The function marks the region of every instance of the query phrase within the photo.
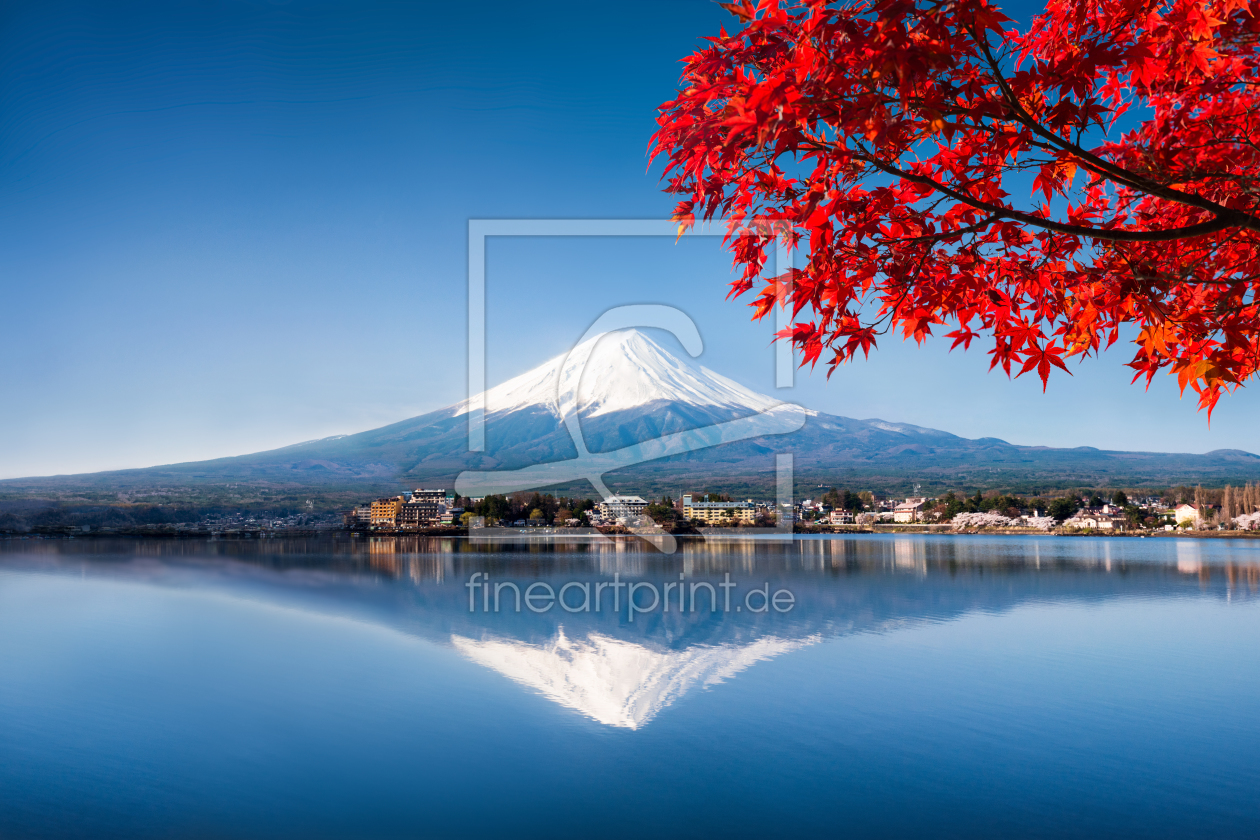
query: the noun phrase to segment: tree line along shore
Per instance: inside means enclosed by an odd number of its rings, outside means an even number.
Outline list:
[[[936,532],[1168,534],[1221,535],[1250,533],[1260,527],[1260,483],[1247,482],[1239,486],[1208,487],[1181,485],[1160,489],[1091,489],[1052,495],[1021,495],[992,491],[966,495],[951,491],[936,497],[896,498],[866,490],[826,488],[816,497],[797,500],[785,511],[771,502],[753,503],[748,515],[725,523],[687,518],[684,498],[716,508],[737,504],[729,494],[700,492],[644,502],[636,514],[648,517],[659,528],[679,535],[698,534],[707,526],[722,524],[755,530],[778,526],[787,518],[798,533],[914,531]],[[327,500],[307,500],[301,504],[199,505],[134,502],[85,504],[67,500],[0,500],[0,537],[107,535],[150,536],[256,536],[266,534],[323,534],[340,531],[381,535],[399,530],[350,521],[351,508],[330,505]],[[435,522],[412,530],[433,535],[465,534],[470,523],[504,527],[545,528],[595,527],[607,533],[628,532],[627,523],[606,516],[607,506],[592,498],[529,492],[480,498],[446,497],[453,515],[445,522]]]

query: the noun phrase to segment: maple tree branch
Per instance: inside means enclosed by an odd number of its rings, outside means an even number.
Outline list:
[[[901,237],[885,239],[882,244],[900,244],[927,241],[938,242],[942,240],[979,232],[995,222],[999,218],[996,214],[991,215],[977,223],[956,229],[952,231],[943,231],[933,234],[927,234],[911,237]]]
[[[1202,197],[1188,194],[1159,183],[1150,181],[1089,152],[1079,145],[1063,139],[1045,128],[1024,109],[1004,76],[989,47],[987,39],[976,33],[974,25],[967,30],[974,41],[981,49],[1006,102],[1016,120],[1049,142],[1078,158],[1088,168],[1141,191],[1173,202],[1209,211],[1219,216],[1226,213],[1239,213]],[[1260,220],[1243,213],[1259,224]],[[1249,225],[1237,225],[1241,227],[1252,227]],[[1251,229],[1260,230],[1260,225]]]
[[[1112,346],[1128,324],[1161,333],[1143,343],[1130,366],[1148,380],[1160,369],[1170,369],[1209,412],[1222,394],[1260,373],[1260,116],[1260,39],[1250,12],[1226,0],[1225,22],[1196,17],[1198,2],[1163,15],[1155,32],[1147,0],[1120,0],[1102,16],[1091,0],[1065,0],[1040,16],[1026,32],[1003,32],[987,0],[857,0],[853,3],[806,0],[785,15],[766,12],[777,3],[739,0],[746,32],[722,36],[688,58],[685,90],[663,108],[652,152],[669,151],[670,192],[691,193],[678,212],[687,220],[720,212],[743,220],[765,208],[790,220],[796,242],[810,235],[810,285],[797,288],[795,321],[808,306],[821,320],[795,326],[793,335],[814,362],[825,347],[837,351],[832,366],[899,325],[919,339],[936,324],[956,320],[974,338],[973,323],[994,334],[993,366],[1035,368],[1042,378],[1064,358]],[[746,279],[765,268],[765,239],[733,250]],[[1031,203],[1008,195],[1002,188],[1029,171],[1037,176]],[[1109,137],[1129,108],[1147,109],[1136,132]],[[776,163],[782,153],[796,158],[785,171]],[[1227,61],[1204,58],[1197,41]],[[884,310],[867,322],[876,301]]]
[[[1260,220],[1247,214],[1225,208],[1212,220],[1193,225],[1154,231],[1132,231],[1090,227],[1056,222],[1039,216],[978,199],[953,189],[927,176],[913,174],[880,160],[866,150],[858,157],[890,175],[937,190],[967,205],[994,215],[1056,232],[1093,239],[1118,242],[1159,242],[1206,235],[1232,227],[1260,231]]]
[[[862,325],[859,318],[859,326],[866,330],[872,331],[876,335],[885,335],[894,327],[897,321],[896,315],[920,276],[932,249],[925,249],[911,278],[903,280],[901,294],[893,306],[885,308],[883,315],[875,321],[866,325]],[[883,329],[876,331],[876,327],[887,319],[888,323]]]

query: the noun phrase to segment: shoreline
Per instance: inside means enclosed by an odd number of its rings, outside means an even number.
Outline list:
[[[0,533],[0,542],[14,541],[124,539],[225,542],[262,542],[281,539],[318,539],[334,541],[359,542],[421,538],[472,539],[465,528],[440,528],[421,531],[401,532],[359,532],[340,529],[303,529],[218,532],[200,531],[173,531],[165,532],[149,530],[68,533],[62,532]],[[792,538],[819,537],[907,536],[941,536],[954,537],[977,536],[1020,537],[1036,536],[1078,538],[1134,539],[1158,538],[1188,539],[1260,539],[1260,530],[1202,531],[1098,531],[1019,529],[955,529],[939,526],[894,526],[880,529],[798,530],[792,532]],[[679,541],[706,541],[755,540],[768,537],[783,538],[778,532],[747,529],[748,533],[724,533],[716,536],[693,532],[667,533]],[[520,538],[532,541],[587,539],[595,536],[588,532],[567,533],[562,529],[524,529],[502,537],[505,542]],[[639,535],[615,531],[598,534],[604,538],[616,540],[651,539],[653,535]]]

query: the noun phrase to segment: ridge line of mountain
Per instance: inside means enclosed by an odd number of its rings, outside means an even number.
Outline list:
[[[451,486],[462,471],[508,470],[576,458],[577,449],[562,418],[574,410],[590,453],[609,452],[755,415],[784,401],[754,391],[666,350],[640,330],[626,330],[591,340],[485,392],[485,452],[468,452],[468,400],[370,430],[321,438],[254,453],[155,466],[88,473],[0,480],[0,495],[72,488],[249,485],[362,492],[367,487]],[[874,418],[864,420],[810,410],[800,431],[730,442],[648,462],[610,474],[611,487],[646,495],[685,486],[694,490],[773,492],[774,453],[792,452],[797,486],[847,486],[894,491],[923,490],[1119,486],[1166,486],[1179,483],[1241,482],[1260,479],[1260,456],[1243,450],[1220,449],[1204,454],[1068,448],[1014,444],[997,437],[967,438],[932,428]]]

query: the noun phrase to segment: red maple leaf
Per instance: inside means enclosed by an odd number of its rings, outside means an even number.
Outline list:
[[[1037,373],[1046,386],[1051,370],[1116,342],[1122,328],[1135,327],[1134,379],[1165,369],[1197,392],[1209,417],[1219,398],[1260,371],[1260,0],[1054,0],[1022,31],[987,0],[743,1],[723,6],[739,19],[739,31],[722,33],[686,59],[679,95],[661,107],[651,155],[666,157],[667,190],[683,198],[674,217],[685,229],[699,217],[732,219],[727,242],[740,271],[732,295],[763,286],[754,303],[756,318],[784,303],[805,320],[782,332],[812,366],[830,349],[833,366],[874,348],[876,335],[894,330],[922,342],[937,324],[954,324],[953,348],[988,335],[993,366]],[[782,243],[807,249],[807,265],[776,278],[763,275],[769,254]],[[1122,113],[1129,130],[1114,131]]]

